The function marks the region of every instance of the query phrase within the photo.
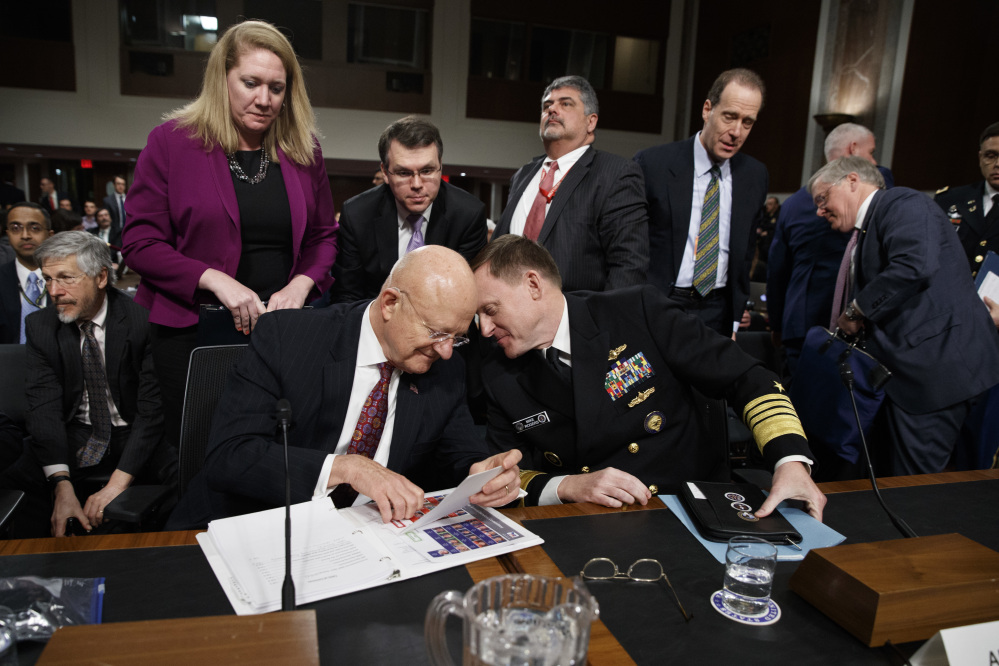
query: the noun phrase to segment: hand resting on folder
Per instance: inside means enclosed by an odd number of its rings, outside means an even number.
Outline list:
[[[348,483],[361,494],[370,498],[377,504],[383,523],[410,518],[424,502],[424,491],[403,476],[362,455],[348,454],[336,456],[332,466],[327,487],[331,488],[342,483]],[[491,456],[471,466],[470,475],[499,466],[504,467],[504,471],[485,485],[481,491],[470,498],[472,503],[487,507],[502,506],[516,499],[520,488],[518,463],[522,454],[518,449]]]
[[[805,501],[807,513],[817,520],[822,521],[823,510],[827,499],[811,481],[809,471],[803,463],[791,461],[778,466],[773,475],[773,481],[769,496],[755,515],[762,518],[771,514],[782,501],[789,499]]]

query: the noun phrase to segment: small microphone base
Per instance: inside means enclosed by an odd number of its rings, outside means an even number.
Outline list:
[[[869,647],[881,646],[888,640],[897,643],[928,639],[941,629],[978,623],[999,619],[999,553],[958,534],[931,536],[838,546],[811,550],[790,579],[790,588]]]

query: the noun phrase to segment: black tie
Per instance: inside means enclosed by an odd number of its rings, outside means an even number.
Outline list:
[[[107,386],[104,362],[93,331],[95,325],[91,320],[80,324],[84,335],[84,342],[82,348],[82,355],[85,385],[87,391],[92,432],[86,444],[77,452],[78,464],[81,468],[98,464],[107,452],[111,433],[111,417],[107,399]]]
[[[999,193],[992,196],[992,206],[985,218],[989,226],[999,220]]]
[[[548,363],[564,383],[571,384],[571,367],[560,359],[558,350],[553,346],[545,350],[545,357]]]

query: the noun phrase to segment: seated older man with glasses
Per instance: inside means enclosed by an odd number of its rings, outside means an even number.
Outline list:
[[[410,517],[422,503],[424,491],[453,486],[467,474],[498,466],[506,469],[470,499],[479,505],[500,506],[518,497],[520,452],[489,455],[484,443],[475,433],[465,402],[464,366],[452,349],[462,344],[476,307],[475,281],[462,255],[441,246],[428,246],[405,255],[393,268],[376,299],[315,310],[270,312],[259,319],[247,353],[235,369],[215,415],[204,470],[193,480],[167,527],[174,528],[201,526],[214,519],[283,505],[285,497],[284,453],[277,435],[276,401],[287,398],[294,416],[288,435],[292,502],[330,494],[339,508],[374,499],[385,521]]]

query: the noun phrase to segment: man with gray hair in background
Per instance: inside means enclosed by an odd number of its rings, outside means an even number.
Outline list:
[[[29,315],[25,321],[28,352],[25,390],[28,404],[26,425],[32,443],[18,462],[0,478],[0,487],[24,489],[27,501],[18,515],[17,536],[65,536],[68,518],[75,518],[87,532],[103,523],[104,508],[141,475],[152,472],[162,481],[175,474],[176,453],[164,445],[162,403],[153,371],[149,345],[147,311],[114,287],[115,276],[107,244],[86,231],[70,231],[50,237],[35,252],[52,305]],[[88,495],[81,481],[109,474],[111,479],[99,490]]]
[[[851,234],[836,231],[819,215],[806,188],[802,188],[783,202],[768,257],[766,303],[774,346],[784,348],[789,372],[793,377],[807,331],[814,326],[834,327],[831,315],[833,294],[839,267]],[[824,150],[827,163],[844,156],[858,156],[877,166],[874,156],[876,141],[872,132],[860,124],[846,123],[835,127],[826,138]],[[888,189],[893,186],[892,173],[886,168],[878,166]]]
[[[887,460],[878,460],[877,474],[903,475],[942,472],[950,461],[956,439],[973,399],[999,381],[999,347],[995,343],[995,330],[988,313],[977,296],[960,245],[944,212],[924,194],[901,186],[884,192],[882,176],[867,158],[855,156],[837,159],[814,173],[807,186],[817,210],[837,232],[852,234],[842,265],[850,268],[843,286],[845,307],[835,324],[848,335],[866,334],[866,350],[892,372],[892,378],[885,386],[886,399],[877,418],[891,447],[880,451]]]
[[[586,290],[601,291],[645,283],[649,266],[648,221],[643,178],[638,166],[616,155],[593,149],[599,110],[596,93],[588,81],[581,76],[563,76],[552,82],[542,96],[540,135],[545,147],[545,153],[520,169],[511,179],[509,199],[493,234],[493,239],[511,233],[535,240],[551,253],[562,275],[564,291]]]

